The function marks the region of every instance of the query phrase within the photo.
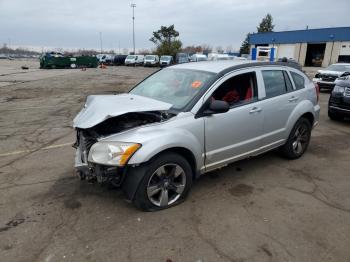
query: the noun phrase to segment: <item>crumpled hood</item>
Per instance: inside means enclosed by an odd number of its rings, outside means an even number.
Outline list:
[[[171,109],[171,104],[145,97],[131,94],[121,94],[117,95],[92,95],[87,97],[87,101],[83,108],[73,120],[73,128],[80,128],[84,129],[92,127],[104,121],[109,118],[114,117],[128,113],[133,112],[163,111]]]
[[[323,70],[318,70],[318,73],[323,74],[338,76],[338,77],[342,75],[344,72],[335,71]]]

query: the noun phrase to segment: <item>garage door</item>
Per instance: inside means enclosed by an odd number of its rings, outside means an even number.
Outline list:
[[[295,59],[294,54],[295,45],[281,45],[278,47],[277,54],[277,58],[281,58],[285,57],[287,58],[291,58]]]

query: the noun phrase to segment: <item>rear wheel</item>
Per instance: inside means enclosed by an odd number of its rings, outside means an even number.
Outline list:
[[[192,171],[188,162],[182,156],[175,153],[166,153],[159,156],[149,163],[147,170],[139,186],[135,196],[134,203],[136,206],[146,211],[153,211],[165,209],[181,203],[187,195],[190,189],[192,182]]]
[[[286,158],[291,159],[296,159],[302,156],[306,150],[309,144],[311,136],[311,131],[312,127],[310,122],[308,119],[304,118],[300,118],[295,125],[292,130],[286,143],[280,148],[281,152]]]

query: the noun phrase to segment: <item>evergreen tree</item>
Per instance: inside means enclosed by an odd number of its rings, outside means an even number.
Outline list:
[[[272,32],[274,28],[275,25],[273,25],[273,19],[271,15],[272,14],[267,14],[262,20],[257,28],[258,33],[267,32]],[[249,38],[250,34],[248,33],[240,48],[240,54],[248,54],[250,53],[250,49]]]
[[[250,46],[249,41],[250,33],[248,33],[240,48],[240,52],[241,56],[243,54],[249,54],[250,52]]]
[[[170,25],[169,27],[165,26],[161,26],[160,30],[156,31],[153,32],[153,36],[149,40],[154,43],[157,47],[157,49],[156,53],[161,56],[162,55],[170,55],[175,56],[177,52],[181,50],[182,45],[181,41],[176,38],[179,36],[179,32],[175,30],[174,25]]]
[[[258,33],[265,32],[272,32],[274,28],[273,22],[273,18],[272,18],[271,14],[267,14],[262,20],[261,22],[257,28]]]

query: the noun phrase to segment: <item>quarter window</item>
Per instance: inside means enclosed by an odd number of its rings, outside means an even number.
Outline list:
[[[263,70],[262,73],[263,78],[265,86],[266,98],[269,98],[284,94],[287,90],[286,87],[285,78],[282,70]]]
[[[292,77],[296,88],[297,90],[300,89],[304,88],[305,85],[305,81],[304,77],[294,72],[291,72]]]
[[[287,89],[288,93],[289,92],[293,91],[293,87],[290,79],[286,71],[283,71],[285,81]]]

